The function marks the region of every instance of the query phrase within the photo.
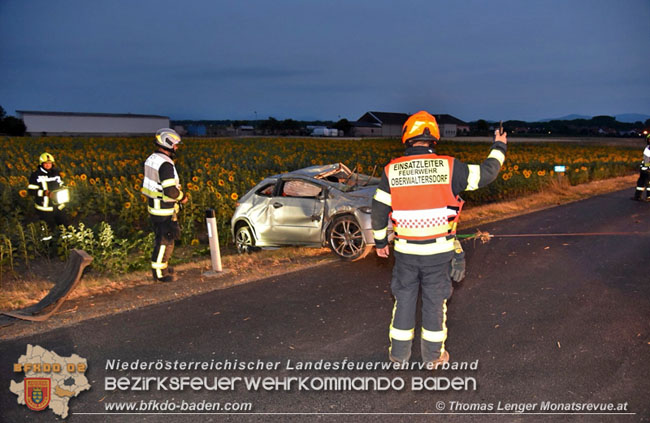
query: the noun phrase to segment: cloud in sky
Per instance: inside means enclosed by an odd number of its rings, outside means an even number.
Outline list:
[[[463,119],[536,119],[573,113],[587,114],[650,113],[650,28],[650,3],[646,0],[603,1],[595,0],[528,2],[509,0],[414,1],[401,4],[386,0],[307,2],[296,0],[226,2],[209,0],[167,1],[136,1],[33,0],[29,2],[0,2],[0,104],[11,113],[14,109],[166,114],[175,119],[250,119],[255,116],[285,118],[356,119],[368,110],[411,112],[424,108],[436,113],[451,113]]]

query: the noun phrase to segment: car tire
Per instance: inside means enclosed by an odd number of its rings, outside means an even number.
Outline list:
[[[247,224],[241,224],[237,229],[235,233],[235,243],[237,251],[240,254],[253,252],[255,248],[255,240],[253,236],[252,231]]]
[[[353,216],[348,215],[338,217],[331,223],[327,230],[327,242],[330,249],[338,256],[342,259],[348,261],[354,261],[362,259],[371,251],[372,247],[367,245],[364,240],[360,226]]]

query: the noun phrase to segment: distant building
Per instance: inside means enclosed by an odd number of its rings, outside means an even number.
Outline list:
[[[352,122],[353,127],[352,132],[353,136],[362,137],[401,137],[403,123],[408,119],[409,115],[404,113],[396,113],[369,111],[359,118],[356,122]]]
[[[17,110],[17,115],[21,117],[26,127],[26,133],[30,135],[50,135],[123,136],[152,135],[160,128],[169,127],[170,123],[169,117],[154,115],[127,114],[90,113],[27,111]]]
[[[355,122],[352,122],[353,126],[352,132],[353,136],[362,137],[401,137],[403,126],[410,114],[369,111]],[[468,134],[470,129],[468,124],[457,118],[448,114],[434,114],[440,130],[440,136],[446,138],[455,137],[458,135]]]
[[[459,135],[464,135],[469,134],[470,129],[469,124],[451,115],[447,114],[438,114],[434,115],[439,126],[440,134],[442,138],[448,138],[455,137]]]

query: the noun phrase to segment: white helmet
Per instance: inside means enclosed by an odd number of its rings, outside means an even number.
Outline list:
[[[181,137],[177,132],[172,129],[168,128],[160,128],[156,133],[156,144],[159,146],[172,151],[174,146],[181,143]]]

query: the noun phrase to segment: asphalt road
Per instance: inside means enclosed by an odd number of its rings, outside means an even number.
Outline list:
[[[87,376],[93,388],[70,400],[70,422],[137,421],[171,422],[236,421],[490,421],[633,422],[650,420],[650,236],[586,236],[497,238],[486,244],[467,242],[468,278],[456,288],[449,305],[447,346],[453,362],[477,365],[476,370],[296,370],[301,362],[380,364],[387,362],[388,328],[393,303],[389,290],[392,261],[372,257],[357,263],[338,263],[100,319],[45,333],[0,343],[3,370],[0,374],[0,422],[56,421],[51,411],[33,412],[16,404],[16,396],[9,391],[10,380],[22,381],[22,374],[13,374],[12,365],[31,343],[65,356],[75,353],[88,359]],[[633,188],[481,227],[493,234],[650,231],[650,204],[629,201]],[[161,409],[140,415],[104,415],[108,403],[130,400],[138,404],[152,400],[164,402],[251,402],[253,414],[163,414]],[[204,391],[159,391],[154,385],[148,390],[105,390],[106,378],[205,376],[211,386],[216,376],[226,384],[239,377],[234,390]],[[153,362],[165,361],[220,363],[251,362],[278,367],[272,370],[184,371],[107,371],[110,360]],[[392,388],[382,391],[359,385],[360,390],[319,390],[325,377],[341,383],[346,377],[357,378],[354,383],[390,381]],[[595,414],[588,410],[566,413],[552,404],[626,404],[625,414]],[[266,389],[246,388],[244,378],[270,377],[273,384]],[[305,378],[309,392],[296,383],[288,390],[275,382],[286,377]],[[463,383],[462,389],[444,388],[445,381],[455,378]],[[522,414],[507,414],[526,404],[534,409]],[[417,390],[417,382],[427,377],[428,389]],[[411,360],[420,359],[417,344]],[[561,413],[541,416],[542,412]]]

